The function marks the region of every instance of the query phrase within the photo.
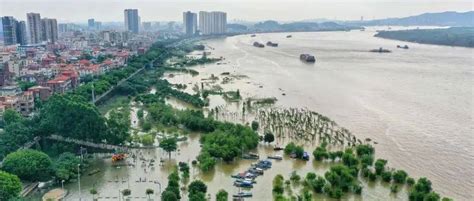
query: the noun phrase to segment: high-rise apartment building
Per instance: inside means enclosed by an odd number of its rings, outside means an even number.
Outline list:
[[[88,19],[88,29],[90,30],[94,30],[95,28],[95,19]]]
[[[51,19],[45,18],[41,20],[42,28],[42,37],[43,41],[46,41],[50,43],[54,43],[57,41],[58,37],[58,29],[57,20],[55,19]]]
[[[2,17],[2,18],[4,45],[12,45],[19,44],[23,45],[27,44],[26,25],[27,24],[23,21],[18,21],[13,17],[9,16],[6,16]]]
[[[95,29],[99,31],[102,30],[102,22],[98,21],[95,21]]]
[[[59,23],[58,26],[58,32],[60,33],[64,33],[69,31],[68,24],[64,23]]]
[[[124,10],[125,24],[125,30],[128,31],[135,33],[137,33],[139,32],[140,20],[138,14],[138,10],[136,9],[126,9]]]
[[[215,11],[211,12],[201,11],[199,13],[199,30],[203,35],[222,34],[226,33],[227,18],[227,14],[224,12]]]
[[[27,13],[27,19],[28,27],[30,38],[30,43],[35,44],[40,43],[41,41],[41,18],[39,13]]]
[[[15,18],[10,16],[4,16],[3,18],[2,16],[3,33],[4,45],[13,45],[17,43],[17,22]]]
[[[184,29],[183,30],[186,35],[190,36],[195,34],[197,30],[197,14],[189,11],[185,12],[183,12],[183,25]]]
[[[142,25],[144,31],[151,31],[152,29],[152,23],[150,22],[143,22]]]
[[[19,43],[21,45],[26,45],[28,43],[27,34],[26,22],[24,21],[19,21],[17,24],[16,37],[17,35],[17,43]]]

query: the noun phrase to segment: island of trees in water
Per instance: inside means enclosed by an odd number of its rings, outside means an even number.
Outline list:
[[[438,29],[417,29],[409,30],[387,31],[381,31],[374,36],[378,37],[418,43],[429,44],[442,45],[453,46],[470,47],[474,47],[474,27],[450,27],[452,28]]]
[[[295,109],[266,109],[256,110],[257,118],[250,124],[245,125],[227,122],[218,119],[219,111],[214,110],[207,117],[200,108],[207,106],[204,93],[189,94],[181,91],[162,77],[167,68],[160,68],[166,60],[181,50],[167,47],[165,43],[156,43],[146,54],[130,59],[128,67],[94,78],[74,91],[63,95],[55,95],[39,106],[37,114],[31,118],[24,118],[14,111],[8,109],[4,115],[4,130],[0,135],[0,153],[4,160],[0,177],[0,200],[20,200],[19,195],[21,188],[20,179],[27,181],[45,181],[53,178],[58,185],[62,180],[67,181],[77,176],[76,170],[78,163],[85,168],[87,164],[82,163],[73,153],[77,153],[78,145],[47,141],[43,141],[43,151],[29,150],[17,150],[25,143],[39,136],[45,137],[55,134],[68,138],[87,140],[93,142],[105,142],[118,145],[125,144],[133,147],[135,143],[154,144],[148,139],[137,139],[132,133],[130,126],[130,111],[122,108],[112,110],[107,118],[100,114],[96,106],[90,102],[90,93],[93,86],[98,94],[103,93],[134,72],[144,66],[148,66],[145,72],[116,87],[113,94],[127,96],[127,101],[134,101],[141,104],[141,112],[137,113],[142,131],[153,130],[172,134],[161,140],[159,147],[168,152],[176,151],[177,136],[189,132],[201,133],[202,148],[198,157],[191,163],[203,171],[210,171],[219,161],[224,163],[238,160],[242,153],[256,148],[260,141],[270,143],[277,139],[286,138],[290,141],[310,141],[319,145],[312,152],[315,161],[336,163],[323,175],[309,173],[303,178],[294,173],[289,180],[304,184],[303,192],[287,196],[282,189],[287,183],[282,175],[278,175],[273,182],[273,191],[275,200],[310,200],[313,193],[322,194],[339,199],[347,193],[360,194],[363,190],[359,180],[366,178],[371,181],[379,179],[391,184],[391,189],[395,194],[402,185],[407,185],[409,189],[409,200],[415,201],[428,200],[440,200],[440,195],[434,192],[428,179],[422,177],[417,181],[402,170],[394,170],[386,167],[387,161],[382,159],[375,160],[375,150],[368,140],[359,140],[346,129],[340,127],[328,118],[315,112]],[[189,179],[189,165],[180,163],[174,172],[168,177],[168,185],[161,195],[163,201],[180,200],[180,179]],[[189,199],[194,201],[206,200],[207,187],[202,181],[196,180],[187,185]],[[199,109],[178,110],[166,104],[166,99],[171,97],[191,104]],[[285,154],[293,154],[299,159],[305,150],[296,143],[289,143],[285,149]],[[228,193],[222,189],[215,197],[219,200],[227,200]],[[339,146],[338,150],[327,149],[329,145]],[[124,196],[129,196],[131,192],[127,189],[122,192]],[[97,194],[97,189],[91,189],[91,193]],[[148,93],[153,86],[155,93]],[[259,135],[259,131],[264,131],[264,136]],[[147,136],[153,141],[156,136]],[[250,102],[246,107],[251,111]],[[147,195],[154,193],[147,190]]]

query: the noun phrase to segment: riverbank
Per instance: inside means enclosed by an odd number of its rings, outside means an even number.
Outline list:
[[[474,46],[474,28],[470,27],[451,27],[453,28],[437,29],[418,29],[410,30],[388,31],[381,31],[374,35],[376,37],[395,40],[412,42],[416,43],[425,44],[441,45],[448,46],[455,46],[473,48]]]

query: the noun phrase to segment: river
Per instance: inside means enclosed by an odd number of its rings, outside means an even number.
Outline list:
[[[419,44],[382,39],[373,37],[376,27],[364,31],[336,32],[292,33],[293,38],[286,38],[286,33],[257,34],[256,38],[246,35],[206,40],[206,45],[213,47],[211,57],[225,57],[223,64],[210,64],[194,67],[200,74],[195,77],[178,73],[167,78],[170,82],[192,84],[185,90],[191,92],[192,85],[201,83],[201,79],[227,72],[246,76],[221,86],[227,89],[239,89],[243,97],[277,97],[276,107],[298,107],[316,111],[327,116],[353,132],[359,139],[370,138],[376,141],[376,156],[387,159],[391,168],[404,169],[413,177],[428,177],[433,183],[434,190],[456,200],[472,200],[474,171],[473,134],[473,49]],[[98,175],[82,177],[82,195],[90,197],[88,191],[94,184],[103,199],[116,200],[120,189],[131,188],[134,199],[145,198],[145,188],[153,188],[157,194],[160,189],[156,183],[135,182],[141,178],[159,181],[164,189],[166,185],[166,178],[176,161],[192,161],[200,150],[198,134],[191,134],[188,141],[180,144],[180,150],[154,170],[137,167],[114,168],[108,160],[100,160],[94,165],[103,169]],[[276,174],[282,174],[288,180],[290,172],[294,170],[303,175],[310,171],[323,175],[328,163],[304,162],[286,158],[282,161],[274,162],[273,168],[257,179],[252,200],[271,200],[271,181]],[[237,188],[233,187],[230,175],[246,170],[252,161],[242,160],[229,164],[218,164],[214,171],[203,174],[192,168],[190,177],[205,180],[212,198],[220,188],[225,188],[230,194],[237,193]],[[396,195],[390,194],[389,186],[380,182],[365,182],[362,178],[364,189],[361,196],[350,195],[344,199],[353,200],[407,200],[405,187]],[[222,106],[238,110],[238,104],[228,103],[214,96],[210,101],[211,107]],[[143,152],[147,158],[167,159],[167,154],[157,149]],[[303,63],[298,59],[301,52],[316,55],[316,64]],[[255,41],[265,42],[270,41],[279,43],[279,47],[256,48],[251,45]],[[274,154],[271,147],[261,144],[256,151],[262,156]],[[71,190],[70,199],[78,199],[77,185],[72,183],[66,186]],[[369,53],[368,50],[383,47],[394,51],[387,54]],[[396,45],[409,45],[409,50],[396,49]],[[306,150],[312,152],[316,145],[305,144]],[[180,103],[171,101],[175,106]]]
[[[378,142],[376,146],[377,156],[389,160],[389,166],[407,170],[410,175],[418,177],[423,176],[428,177],[433,183],[434,189],[442,194],[460,200],[472,200],[474,171],[473,132],[474,127],[473,120],[473,77],[474,55],[473,49],[468,48],[427,45],[389,40],[373,37],[377,28],[372,28],[365,31],[337,32],[292,33],[293,38],[286,38],[284,33],[259,34],[255,37],[245,35],[205,41],[207,45],[213,48],[212,56],[226,58],[227,65],[207,65],[197,69],[202,77],[228,72],[246,75],[248,79],[237,80],[227,88],[239,89],[246,96],[274,96],[278,98],[277,106],[286,107],[302,107],[322,113],[353,132],[360,138],[370,138]],[[311,64],[302,63],[298,58],[300,53],[309,53],[316,56],[316,63]],[[271,41],[279,43],[279,47],[256,48],[251,45],[255,40],[264,43]],[[368,49],[374,49],[380,47],[394,51],[387,54],[369,53]],[[409,50],[396,49],[396,45],[409,45]]]

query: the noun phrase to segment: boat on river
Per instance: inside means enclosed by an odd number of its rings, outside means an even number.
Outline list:
[[[391,51],[387,49],[385,49],[381,47],[377,49],[373,49],[369,51],[371,52],[378,53],[391,53]]]
[[[300,60],[307,62],[315,62],[315,57],[313,55],[307,54],[301,54],[300,56]]]
[[[292,38],[292,35],[287,35],[286,38]]]
[[[267,158],[270,159],[278,160],[282,160],[284,158],[280,155],[276,155],[272,156],[268,156]]]
[[[233,195],[234,198],[240,198],[251,197],[253,196],[251,192],[240,192],[238,193]]]
[[[402,45],[397,45],[397,48],[405,49],[409,49],[408,45],[400,46]]]
[[[257,42],[255,42],[254,41],[253,46],[261,48],[265,47],[265,45],[261,43]]]
[[[274,47],[278,47],[278,43],[274,43],[270,41],[269,40],[266,44],[267,46]]]
[[[276,151],[280,151],[284,149],[284,148],[277,146],[276,148],[275,146],[273,150]]]
[[[255,37],[257,35],[253,34],[252,33],[251,37]]]
[[[255,153],[247,153],[249,154],[245,154],[241,157],[244,159],[256,160],[259,159],[259,155]]]

